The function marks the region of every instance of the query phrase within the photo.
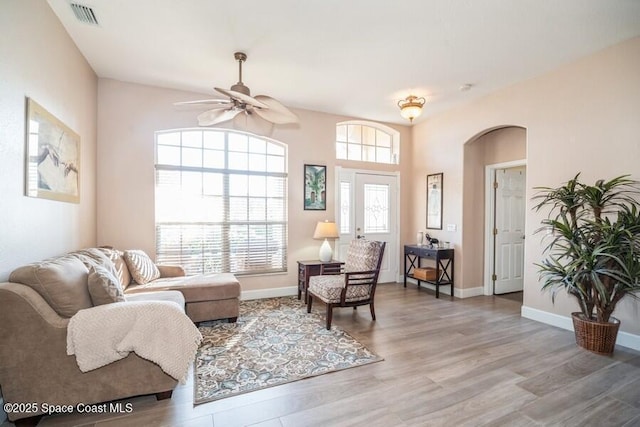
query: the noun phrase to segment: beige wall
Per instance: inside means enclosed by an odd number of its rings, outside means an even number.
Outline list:
[[[563,295],[553,305],[549,295],[541,293],[535,263],[541,260],[542,245],[539,236],[533,234],[543,216],[531,211],[532,187],[560,185],[580,171],[587,182],[628,173],[640,180],[640,38],[635,38],[569,64],[542,76],[515,85],[420,123],[413,130],[414,180],[422,182],[427,172],[444,171],[444,223],[462,223],[463,209],[475,209],[477,201],[469,194],[463,194],[464,144],[488,129],[511,125],[521,126],[527,130],[527,200],[524,305],[530,308],[567,317],[578,306]],[[640,334],[640,312],[636,301],[627,301],[615,314],[622,319],[622,330],[635,334]],[[460,254],[462,231],[432,233],[456,244],[457,283],[467,283],[462,267],[465,260],[479,255],[471,253]],[[416,228],[423,224],[424,213],[415,210],[412,222]],[[424,195],[420,187],[414,187],[413,197],[424,202]]]
[[[488,132],[465,144],[463,152],[464,157],[463,180],[463,186],[466,204],[473,207],[464,210],[463,215],[462,240],[462,253],[471,255],[465,257],[465,261],[462,266],[462,276],[465,282],[457,281],[461,288],[471,289],[483,286],[484,259],[485,195],[485,166],[526,159],[526,130],[518,127],[507,127]]]
[[[0,227],[0,281],[5,280],[14,268],[25,263],[95,244],[96,238],[95,205],[95,169],[97,78],[45,1],[35,0],[3,0],[0,16],[0,123]],[[30,97],[79,134],[81,139],[81,203],[75,204],[34,198],[24,197],[25,155],[25,97]]]
[[[98,243],[112,245],[119,248],[141,248],[153,256],[155,252],[154,211],[154,131],[197,126],[196,117],[198,110],[180,109],[172,105],[176,101],[206,97],[211,95],[196,94],[104,79],[99,80],[98,129],[98,211],[97,215]],[[335,165],[363,169],[365,164],[335,160],[335,123],[353,118],[300,110],[295,110],[300,118],[300,126],[279,126],[270,137],[288,144],[289,168],[289,201],[288,212],[289,224],[288,273],[282,274],[239,278],[244,291],[297,285],[297,260],[316,258],[321,242],[311,239],[317,220],[335,219],[333,197]],[[327,165],[329,198],[326,211],[303,211],[303,167],[304,163]],[[410,151],[410,127],[391,126],[401,134],[401,162],[408,163]],[[411,187],[411,174],[403,171],[401,178],[402,199],[407,200]],[[399,166],[377,165],[376,170],[399,171]],[[400,224],[406,224],[411,209],[403,209]]]

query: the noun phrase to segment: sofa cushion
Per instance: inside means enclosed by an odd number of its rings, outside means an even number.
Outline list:
[[[88,269],[76,256],[68,255],[26,265],[18,268],[11,273],[9,280],[29,286],[41,295],[45,300],[60,316],[69,318],[82,309],[91,308],[92,304],[87,284]]]
[[[133,279],[137,284],[144,285],[156,279],[160,278],[160,272],[155,264],[145,252],[141,250],[126,250],[124,253],[124,257],[126,264]]]
[[[93,305],[95,306],[117,302],[124,302],[125,300],[122,287],[119,281],[112,272],[102,267],[91,267],[88,276],[88,288]]]
[[[98,249],[101,251],[113,262],[115,270],[115,275],[119,280],[123,290],[127,288],[131,283],[132,278],[125,261],[124,256],[124,252],[119,250],[105,247],[102,247]]]
[[[125,294],[125,301],[170,301],[174,302],[180,306],[184,310],[185,305],[185,301],[184,297],[182,293],[178,291],[154,291],[150,292],[142,292],[130,294]]]
[[[337,303],[341,302],[341,295],[345,285],[345,275],[321,275],[310,277],[309,286],[309,291],[326,303]],[[371,286],[365,285],[352,285],[348,287],[345,297],[345,302],[352,302],[365,300],[370,297]]]
[[[148,292],[156,290],[180,290],[184,296],[187,303],[192,302],[231,299],[237,299],[240,295],[240,286],[239,282],[233,274],[227,273],[209,274],[190,276],[166,278],[158,279],[143,285],[131,285],[125,292],[127,295],[139,292]]]

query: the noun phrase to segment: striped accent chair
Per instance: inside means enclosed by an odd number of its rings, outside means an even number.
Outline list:
[[[327,330],[331,329],[333,307],[355,307],[369,304],[372,318],[375,322],[374,297],[381,263],[386,242],[371,241],[362,239],[352,240],[349,246],[346,260],[343,266],[337,267],[321,267],[320,275],[310,277],[308,292],[307,312],[310,313],[313,301],[316,298],[324,302],[327,308],[326,321]]]

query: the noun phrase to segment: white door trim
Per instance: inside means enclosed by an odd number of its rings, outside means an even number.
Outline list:
[[[494,262],[494,251],[493,228],[495,212],[494,208],[495,204],[495,195],[493,189],[493,175],[497,169],[503,169],[527,165],[527,159],[518,160],[494,164],[485,166],[485,248],[484,252],[485,256],[484,275],[484,295],[493,295],[493,288],[491,279]]]
[[[400,192],[401,183],[399,171],[393,172],[378,171],[372,170],[345,168],[336,165],[334,172],[334,214],[337,222],[341,215],[339,202],[340,186],[340,181],[338,178],[342,172],[354,174],[363,174],[389,176],[394,176],[396,179],[396,204],[397,208],[396,217],[396,229],[394,233],[395,247],[398,248],[398,253],[395,255],[397,259],[397,264],[396,282],[401,282],[402,280],[403,270],[401,273],[401,267],[403,265],[403,259],[400,259],[400,235],[401,213],[401,205]]]

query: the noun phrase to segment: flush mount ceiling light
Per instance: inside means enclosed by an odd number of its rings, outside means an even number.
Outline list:
[[[419,98],[410,94],[407,98],[398,102],[398,106],[401,110],[401,115],[412,122],[416,117],[420,116],[423,107],[425,103],[425,98],[421,97]]]

